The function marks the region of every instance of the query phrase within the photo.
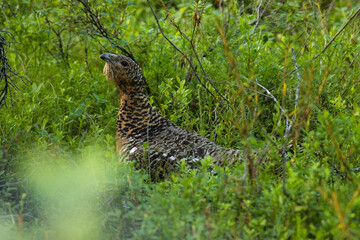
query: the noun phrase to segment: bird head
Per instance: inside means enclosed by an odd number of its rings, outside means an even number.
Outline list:
[[[146,85],[146,81],[140,68],[138,64],[133,60],[129,57],[123,55],[104,53],[99,56],[106,62],[103,71],[109,81],[113,82],[121,88],[119,89],[125,92],[131,90],[138,89],[144,90]]]

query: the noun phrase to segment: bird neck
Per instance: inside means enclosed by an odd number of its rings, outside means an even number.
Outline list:
[[[150,109],[151,107],[145,92],[142,88],[135,88],[131,89],[127,89],[126,91],[122,90],[120,92],[121,96],[120,103],[120,111],[125,110],[130,112],[136,109],[142,109],[142,110],[146,109]]]

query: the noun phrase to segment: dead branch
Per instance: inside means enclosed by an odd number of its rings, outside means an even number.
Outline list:
[[[11,92],[11,88],[14,88],[16,90],[20,90],[20,88],[16,85],[14,81],[14,77],[20,78],[24,83],[28,82],[31,83],[30,79],[29,81],[25,76],[20,75],[12,69],[7,58],[5,48],[11,44],[9,43],[18,43],[15,39],[13,35],[9,32],[5,30],[0,30],[0,60],[1,64],[0,69],[0,84],[3,83],[3,87],[0,91],[0,108],[5,105],[6,107],[6,100],[9,93],[10,97],[11,104],[13,107],[13,101]],[[6,37],[8,37],[13,41],[6,41]]]
[[[101,37],[105,39],[111,43],[115,48],[119,49],[122,53],[126,55],[135,61],[136,61],[134,56],[131,51],[129,46],[126,43],[125,48],[119,45],[119,43],[121,40],[117,38],[112,36],[108,31],[102,24],[100,19],[99,14],[96,10],[94,11],[90,4],[88,0],[78,0],[82,5],[83,6],[82,10],[85,15],[85,19],[84,19],[86,24],[91,27],[94,34],[88,34],[92,37],[95,38],[95,36]]]
[[[203,11],[204,5],[203,6],[200,16],[198,17],[197,24],[195,24],[193,34],[191,40],[190,39],[186,34],[182,32],[180,28],[175,22],[173,19],[170,20],[172,24],[178,31],[181,35],[183,37],[189,42],[193,52],[204,75],[211,85],[215,90],[219,96],[223,99],[228,102],[226,98],[222,95],[215,85],[213,80],[209,78],[204,68],[203,67],[201,62],[196,51],[195,47],[193,43],[193,39],[196,27],[197,25],[198,27]],[[196,66],[194,70],[193,68],[193,73],[196,74]],[[164,9],[167,11],[167,15],[170,15],[167,10],[166,8]],[[205,5],[206,1],[204,1],[204,3]]]
[[[353,67],[353,64],[356,59],[359,55],[360,54],[360,50],[359,50],[356,55],[355,55],[353,59],[347,68],[343,73],[342,76],[339,81],[341,82],[344,78],[348,70]]]
[[[304,42],[296,54],[296,57],[300,52],[305,46],[308,41],[312,35],[315,29],[316,25],[317,16],[315,13],[315,19],[313,27],[309,35]]]
[[[149,0],[147,0],[149,6],[153,14],[159,29],[164,38],[185,58],[190,65],[197,79],[200,83],[206,90],[209,93],[216,99],[216,98],[215,94],[208,89],[205,84],[201,81],[200,77],[201,76],[197,73],[196,68],[192,62],[185,53],[180,50],[166,35],[163,31],[163,30]],[[196,52],[195,48],[192,42],[180,29],[175,23],[175,26],[173,21],[172,24],[176,27],[179,32],[191,45],[193,51],[205,76],[209,79],[201,63],[197,53]],[[214,85],[212,81],[209,81],[212,86],[220,97],[228,103],[230,102],[218,91],[218,90]]]
[[[305,62],[307,63],[312,61],[316,59],[321,56],[334,41],[342,32],[348,25],[360,12],[360,7],[346,22],[341,28],[334,36],[330,41],[331,42],[327,43],[323,50],[318,54],[314,57],[307,61]],[[294,69],[288,73],[285,77],[289,75],[290,75],[296,71],[298,70]],[[297,67],[299,68],[303,67],[303,65],[301,65]]]
[[[262,7],[263,0],[260,0],[260,2],[257,8],[256,9],[257,16],[256,23],[254,27],[254,33],[257,28],[259,24],[260,20],[260,19],[264,13],[269,4],[271,0],[268,0],[267,4],[265,6],[262,11],[260,11],[261,9],[261,5]]]
[[[317,55],[311,59],[309,60],[308,61],[308,62],[316,59],[323,54],[326,50],[340,34],[347,26],[360,12],[360,7],[350,18],[343,26],[335,35],[330,41],[331,42],[327,43],[323,50]]]

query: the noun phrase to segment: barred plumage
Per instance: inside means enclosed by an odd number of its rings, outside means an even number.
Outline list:
[[[183,129],[175,125],[152,109],[147,98],[145,89],[146,85],[146,81],[138,64],[127,56],[114,54],[109,54],[105,53],[100,56],[106,63],[104,68],[104,72],[107,78],[118,86],[121,94],[120,107],[117,122],[117,153],[129,160],[136,160],[141,168],[150,169],[153,177],[162,172],[176,168],[176,162],[185,159],[188,164],[193,164],[210,155],[218,164],[222,164],[226,161],[232,162],[243,157],[239,150],[223,148],[206,138],[198,134]]]

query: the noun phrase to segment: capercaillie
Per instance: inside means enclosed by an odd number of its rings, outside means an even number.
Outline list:
[[[207,156],[211,156],[215,161],[216,164],[222,164],[227,161],[233,162],[244,157],[239,150],[229,149],[218,146],[210,140],[198,134],[183,129],[175,125],[152,109],[146,94],[146,80],[138,64],[128,56],[105,53],[99,56],[105,61],[104,73],[108,80],[115,83],[119,88],[121,97],[119,110],[116,127],[117,141],[116,146],[117,152],[122,159],[135,160],[138,167],[150,170],[151,176],[154,177],[162,175],[172,169],[176,169],[177,164],[180,160],[184,160],[191,166]]]

